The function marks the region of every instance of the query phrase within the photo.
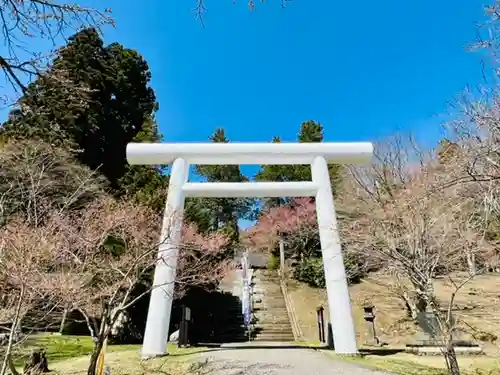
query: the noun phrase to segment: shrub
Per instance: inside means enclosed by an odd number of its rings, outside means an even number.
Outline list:
[[[323,263],[322,258],[311,257],[313,258],[306,258],[297,265],[294,270],[294,278],[299,281],[306,283],[313,287],[322,288],[326,287],[325,280]],[[363,259],[353,253],[345,252],[344,255],[344,262],[347,278],[349,283],[358,283],[362,277],[366,275],[367,269],[364,265]]]
[[[306,283],[312,287],[323,288],[325,287],[325,279],[323,266],[323,262],[321,258],[307,258],[298,264],[294,270],[294,278],[299,281]]]
[[[279,269],[280,265],[280,261],[279,258],[275,254],[271,254],[268,261],[267,265],[267,269],[271,270],[275,270]]]

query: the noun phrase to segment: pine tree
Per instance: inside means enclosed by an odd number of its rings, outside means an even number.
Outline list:
[[[260,171],[254,178],[259,181],[276,181],[280,182],[295,181],[311,181],[311,169],[310,165],[296,165],[292,166],[284,165],[262,165]],[[300,130],[297,136],[297,141],[301,143],[312,142],[322,142],[324,137],[323,134],[323,126],[319,123],[315,121],[306,121],[301,124]],[[291,202],[287,196],[280,198],[270,198],[262,201],[264,209],[283,205]],[[335,188],[338,184],[340,176],[340,166],[336,165],[329,165],[329,168],[333,191],[335,194]],[[281,142],[280,137],[273,137],[273,143],[277,143]]]
[[[203,198],[200,205],[205,207],[205,212],[210,212],[211,218],[210,227],[215,230],[222,229],[229,233],[236,243],[238,239],[238,219],[247,218],[251,211],[255,200],[247,198],[221,198],[209,199]],[[196,168],[196,173],[205,178],[207,182],[245,182],[249,179],[242,174],[239,165],[198,165]],[[213,135],[209,137],[210,141],[217,142],[228,143],[229,141],[226,136],[224,128],[217,128]]]
[[[111,188],[116,191],[120,190],[119,182],[129,170],[125,155],[126,144],[137,138],[140,133],[142,141],[157,141],[160,137],[152,117],[158,106],[153,89],[149,85],[151,74],[147,63],[138,52],[128,49],[117,43],[106,46],[96,30],[88,27],[69,38],[68,44],[59,50],[57,55],[47,72],[30,84],[25,94],[19,100],[19,107],[1,128],[3,135],[13,138],[40,138],[54,145],[58,145],[72,151],[83,164],[93,169],[98,169],[109,181]],[[64,80],[66,84],[60,85],[59,80]]]

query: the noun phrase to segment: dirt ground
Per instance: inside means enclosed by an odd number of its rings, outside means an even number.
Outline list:
[[[457,310],[454,315],[462,322],[459,326],[464,339],[474,338],[483,348],[487,355],[475,357],[462,357],[460,363],[463,368],[469,370],[486,367],[496,367],[500,369],[500,339],[496,337],[500,335],[500,275],[481,275],[468,283],[456,297]],[[387,344],[391,348],[401,348],[414,341],[414,336],[417,332],[417,327],[406,316],[404,305],[400,299],[394,296],[386,285],[394,285],[394,280],[382,275],[373,275],[359,284],[350,286],[350,293],[359,346],[366,342],[368,330],[363,318],[363,305],[366,300],[370,300],[375,306],[375,321],[377,333],[382,342]],[[321,306],[325,307],[325,320],[328,320],[328,306],[325,290],[312,288],[304,284],[289,279],[288,284],[288,292],[293,304],[296,316],[304,338],[309,343],[318,343],[318,333],[316,313],[316,307]],[[400,353],[390,357],[391,359],[406,360],[433,367],[444,367],[444,362],[440,356],[417,356],[409,354]],[[448,301],[452,288],[448,280],[438,280],[435,287],[439,298],[443,301]]]

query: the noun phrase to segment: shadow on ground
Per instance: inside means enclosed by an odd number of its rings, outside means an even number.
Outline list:
[[[317,346],[310,346],[290,344],[291,345],[265,344],[255,344],[251,343],[246,344],[242,343],[228,344],[206,343],[200,343],[197,345],[204,348],[199,351],[184,353],[183,352],[171,354],[173,356],[188,356],[194,354],[209,352],[226,351],[243,350],[247,349],[266,350],[271,350],[275,349],[279,350],[286,349],[290,350],[299,349],[311,349],[315,350],[324,349],[323,347]]]
[[[197,290],[192,290],[181,300],[176,304],[174,315],[172,321],[178,325],[171,331],[178,329],[181,315],[182,305],[188,306],[191,310],[192,320],[189,331],[190,342],[195,343],[214,343],[243,342],[248,341],[248,336],[244,326],[244,319],[242,313],[242,308],[240,299],[232,294],[218,291],[210,291],[199,289]]]
[[[360,354],[362,355],[383,356],[388,356],[393,355],[399,353],[405,352],[405,350],[403,349],[380,348],[364,348],[359,350]]]

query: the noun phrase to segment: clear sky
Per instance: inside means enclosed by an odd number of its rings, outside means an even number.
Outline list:
[[[310,119],[320,121],[325,127],[326,140],[368,140],[379,139],[397,130],[411,129],[432,140],[438,136],[441,115],[447,111],[446,104],[462,91],[467,84],[473,86],[481,82],[480,56],[464,49],[477,38],[475,24],[483,19],[483,7],[488,0],[351,1],[292,0],[284,10],[280,6],[280,0],[268,0],[251,11],[247,8],[247,0],[206,0],[205,29],[192,17],[196,0],[151,0],[140,2],[133,0],[87,0],[86,4],[112,8],[117,28],[104,30],[106,42],[117,41],[142,53],[150,65],[153,77],[152,83],[160,103],[158,121],[167,141],[203,141],[219,126],[225,127],[230,139],[236,141],[269,141],[275,134],[286,140],[293,140],[302,121]]]
[[[473,86],[481,82],[480,55],[465,50],[468,45],[476,40],[475,24],[483,19],[483,7],[487,0],[345,1],[293,0],[282,10],[279,0],[268,0],[249,12],[245,0],[206,0],[205,29],[193,17],[192,9],[196,0],[151,0],[139,3],[135,0],[98,1],[103,5],[111,4],[118,27],[105,33],[107,41],[118,41],[141,52],[150,64],[153,76],[153,86],[160,102],[159,123],[167,141],[204,141],[217,126],[225,126],[229,139],[237,141],[267,141],[277,134],[287,140],[293,140],[302,121],[312,119],[324,124],[326,140],[370,140],[380,138],[398,129],[412,129],[429,138],[435,138],[439,131],[440,115],[447,111],[446,105],[469,84]]]
[[[437,140],[447,106],[467,85],[474,86],[481,83],[481,67],[479,54],[466,51],[466,47],[476,40],[475,24],[482,21],[487,0],[430,0],[348,1],[292,0],[284,10],[280,6],[280,0],[267,0],[252,12],[247,8],[247,0],[206,0],[205,28],[192,17],[196,0],[87,0],[87,4],[112,8],[117,28],[104,30],[106,42],[117,41],[142,53],[149,63],[153,77],[152,84],[160,104],[158,121],[167,141],[205,141],[216,127],[224,127],[232,141],[270,141],[274,135],[286,140],[294,140],[301,122],[315,119],[325,125],[325,140],[377,140],[397,130],[413,130],[430,142]]]
[[[368,140],[379,139],[397,130],[412,130],[431,140],[438,138],[443,114],[447,112],[447,102],[452,101],[468,84],[474,86],[481,82],[480,56],[465,49],[476,40],[476,23],[483,20],[485,0],[350,1],[293,0],[282,10],[279,0],[269,0],[250,11],[245,0],[206,0],[205,29],[193,17],[194,0],[146,1],[141,8],[136,0],[113,0],[111,4],[117,24],[116,29],[105,31],[106,41],[118,41],[141,52],[150,64],[153,76],[152,84],[160,102],[159,123],[167,141],[204,141],[217,126],[225,126],[229,139],[236,141],[270,141],[275,134],[286,140],[294,140],[301,122],[310,118],[324,124],[326,140]]]

